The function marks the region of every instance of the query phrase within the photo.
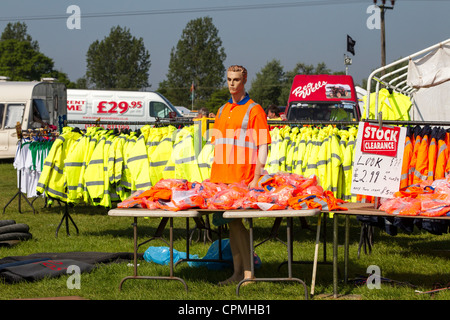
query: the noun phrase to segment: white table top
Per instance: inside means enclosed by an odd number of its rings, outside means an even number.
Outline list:
[[[263,218],[272,217],[276,218],[293,217],[300,217],[315,216],[319,215],[321,211],[318,209],[306,209],[304,210],[271,210],[267,211],[259,210],[240,210],[226,211],[222,214],[224,218]]]
[[[143,208],[117,208],[109,211],[108,214],[110,216],[133,217],[183,217],[187,218],[192,217],[192,218],[201,217],[201,215],[198,211],[192,210],[168,211],[170,210],[151,210]]]
[[[137,217],[189,217],[193,218],[200,217],[206,213],[223,212],[223,218],[243,218],[282,217],[298,217],[315,216],[319,215],[321,211],[317,209],[293,210],[270,210],[266,211],[260,210],[228,210],[230,211],[222,210],[182,210],[178,211],[160,210],[151,210],[143,208],[118,208],[108,211],[108,216]]]

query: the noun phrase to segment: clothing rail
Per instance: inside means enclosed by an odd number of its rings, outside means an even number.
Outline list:
[[[110,125],[112,124],[119,125],[173,125],[192,124],[194,123],[192,119],[180,118],[174,118],[170,119],[161,119],[154,121],[105,121],[99,120],[101,121],[93,120],[67,120],[65,124],[83,124]]]
[[[384,124],[399,125],[423,125],[442,126],[450,126],[450,121],[418,121],[390,120],[382,120],[383,125]],[[381,121],[379,120],[370,119],[361,120],[364,122],[374,123],[378,123]]]

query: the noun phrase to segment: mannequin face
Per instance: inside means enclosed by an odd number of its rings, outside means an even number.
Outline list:
[[[243,78],[243,74],[240,72],[227,71],[227,82],[229,90],[231,95],[237,95],[241,94],[244,95],[245,93],[245,87],[246,79]]]

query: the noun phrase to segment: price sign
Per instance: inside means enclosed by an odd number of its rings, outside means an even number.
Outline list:
[[[370,153],[374,154],[390,156],[394,157],[397,155],[398,141],[400,131],[400,127],[389,127],[385,126],[381,128],[379,126],[370,124],[368,123],[364,123],[362,136],[361,143],[362,151],[366,153]]]
[[[131,101],[123,100],[119,101],[109,100],[103,100],[101,101],[93,101],[93,113],[105,116],[110,116],[114,115],[118,116],[126,114],[129,115],[143,115],[143,101]]]
[[[379,197],[392,198],[394,193],[398,191],[400,185],[404,146],[406,135],[406,128],[385,126],[380,129],[378,125],[371,125],[367,123],[360,123],[355,147],[351,193]]]

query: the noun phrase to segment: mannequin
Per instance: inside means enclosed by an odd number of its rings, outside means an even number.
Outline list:
[[[211,170],[211,182],[226,182],[224,183],[244,182],[250,189],[256,187],[259,179],[263,173],[268,151],[268,143],[270,143],[270,135],[266,115],[262,107],[251,100],[245,90],[245,86],[247,79],[247,70],[241,66],[231,66],[227,72],[227,82],[229,91],[231,95],[231,99],[219,111],[216,116],[214,128],[224,136],[225,130],[227,133],[230,127],[235,129],[237,124],[244,122],[243,118],[248,118],[248,126],[244,130],[253,130],[257,136],[255,139],[256,150],[245,151],[248,152],[257,152],[256,163],[241,163],[242,158],[238,158],[237,163],[231,163],[235,157],[226,158],[228,154],[235,154],[229,151],[230,145],[225,146],[216,144],[214,161]],[[230,238],[230,245],[233,258],[234,274],[228,279],[219,283],[219,285],[225,285],[251,278],[250,249],[249,233],[243,224],[242,219],[234,219],[229,222]],[[218,149],[221,147],[226,148],[226,154],[221,159]],[[250,109],[247,116],[241,117],[245,111]],[[238,175],[243,169],[245,173],[242,177]],[[249,159],[255,159],[250,156]]]

